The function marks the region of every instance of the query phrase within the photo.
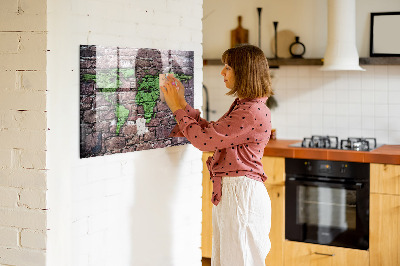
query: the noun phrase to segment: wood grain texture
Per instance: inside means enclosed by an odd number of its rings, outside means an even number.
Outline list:
[[[284,265],[287,266],[353,266],[365,266],[369,265],[369,253],[368,251],[345,248],[313,244],[289,241],[285,241],[285,260]]]
[[[370,166],[370,189],[371,193],[380,193],[385,194],[400,195],[400,165],[382,164],[375,164],[371,163]]]
[[[271,243],[271,249],[266,258],[266,266],[270,266],[283,265],[284,246],[285,224],[284,220],[285,218],[285,187],[281,185],[270,185],[265,183],[269,196],[271,200],[271,206],[272,210],[271,215],[271,230],[269,236]]]
[[[371,194],[370,201],[370,254],[371,266],[389,266],[400,265],[400,196],[396,195]]]
[[[314,159],[322,160],[345,161],[354,162],[377,163],[383,163],[400,165],[400,145],[384,145],[371,151],[359,151],[345,150],[323,149],[293,147],[289,146],[302,140],[270,140],[264,151],[264,156],[293,158]]]
[[[213,205],[211,201],[212,191],[212,184],[210,180],[210,175],[206,163],[208,157],[214,154],[211,152],[204,152],[202,157],[203,165],[203,179],[202,183],[203,187],[202,198],[202,237],[201,241],[202,257],[211,258],[212,252],[212,207]]]
[[[266,184],[280,185],[284,185],[285,183],[285,158],[281,157],[270,157],[264,156],[261,161],[263,166],[264,171],[267,176]]]

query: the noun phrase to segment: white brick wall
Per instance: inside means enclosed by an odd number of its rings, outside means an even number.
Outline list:
[[[0,4],[0,81],[0,145],[0,265],[45,265],[45,249],[47,217],[46,210],[46,134],[46,38],[46,0],[33,2],[25,1],[3,0]]]
[[[189,145],[85,159],[79,159],[79,44],[144,48],[193,50],[195,54],[195,107],[201,106],[202,60],[202,0],[156,0],[142,1],[120,0],[68,0],[64,1],[48,1],[48,64],[47,68],[48,90],[48,151],[47,155],[48,181],[48,217],[47,264],[60,266],[81,265],[116,265],[120,266],[143,265],[201,265],[201,157],[201,153]]]

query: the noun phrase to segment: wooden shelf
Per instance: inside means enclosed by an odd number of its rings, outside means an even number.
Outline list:
[[[277,59],[273,58],[269,58],[268,60],[270,67],[278,67],[282,65],[323,65],[322,59],[320,58],[279,58]]]
[[[322,59],[320,58],[277,58],[279,59],[272,58],[268,58],[268,62],[270,67],[278,67],[282,65],[322,65]],[[222,63],[220,59],[204,59],[203,61],[203,65],[222,65]]]
[[[277,58],[279,59],[272,58],[268,58],[269,66],[272,68],[276,68],[280,66],[309,65],[323,65],[323,58]],[[359,58],[360,65],[400,65],[400,57],[369,57],[365,58]],[[208,66],[217,65],[222,65],[221,59],[203,59],[203,65],[205,66],[210,65]]]
[[[360,58],[359,63],[360,61],[360,65],[400,65],[400,57],[368,57],[366,58]]]

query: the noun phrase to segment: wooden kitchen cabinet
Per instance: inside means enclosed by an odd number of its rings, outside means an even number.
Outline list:
[[[284,187],[285,181],[285,158],[281,157],[278,157],[264,156],[261,161],[262,162],[264,171],[268,178],[265,182],[265,184],[274,185],[283,185]]]
[[[265,183],[271,202],[271,230],[269,235],[271,243],[271,249],[266,259],[266,266],[270,266],[283,265],[284,236],[285,234],[285,187],[284,188],[285,180],[285,158],[281,157],[274,157],[264,156],[262,159],[263,168],[268,178]]]
[[[285,224],[284,220],[285,214],[284,212],[285,208],[285,201],[284,203],[285,193],[284,195],[285,190],[284,186],[271,185],[265,184],[271,201],[271,228],[269,236],[271,243],[271,249],[268,254],[266,258],[266,266],[270,266],[283,265],[283,254],[284,246]]]
[[[370,198],[370,254],[371,266],[385,266],[400,265],[400,196],[396,195],[391,195],[377,194],[373,193]]]
[[[371,172],[370,176],[371,182],[370,209],[370,266],[383,266],[400,265],[400,183],[400,165],[378,164],[370,164]]]
[[[370,189],[371,193],[378,193],[396,195],[400,195],[400,165],[382,164],[378,164],[370,163]]]
[[[269,177],[265,183],[266,187],[271,200],[272,210],[272,216],[270,238],[272,247],[266,259],[266,266],[272,266],[283,265],[284,223],[284,182],[285,178],[284,169],[284,165],[285,159],[282,157],[263,157],[262,161],[266,175]],[[210,181],[210,176],[206,164],[208,157],[213,155],[210,151],[203,153],[203,183],[202,206],[202,257],[210,258],[212,254],[212,205],[211,201],[212,189],[212,184]]]
[[[345,248],[313,244],[290,241],[286,240],[284,244],[285,248],[284,250],[285,254],[284,265],[287,266],[355,266],[365,266],[369,265],[369,255],[368,251]]]
[[[210,152],[204,152],[202,156],[203,166],[203,179],[202,184],[203,188],[202,197],[202,228],[201,241],[202,257],[211,258],[212,252],[212,207],[213,205],[211,201],[212,191],[212,183],[210,180],[210,175],[206,163],[208,157],[214,154]]]

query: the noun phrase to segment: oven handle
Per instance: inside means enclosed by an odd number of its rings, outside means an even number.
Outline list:
[[[356,189],[360,189],[363,187],[363,183],[361,182],[352,183],[342,182],[327,181],[315,180],[316,181],[305,180],[302,178],[292,177],[288,177],[287,180],[288,181],[300,183],[306,185],[320,185],[318,184],[327,185],[331,185],[329,184],[344,186],[350,188]]]

